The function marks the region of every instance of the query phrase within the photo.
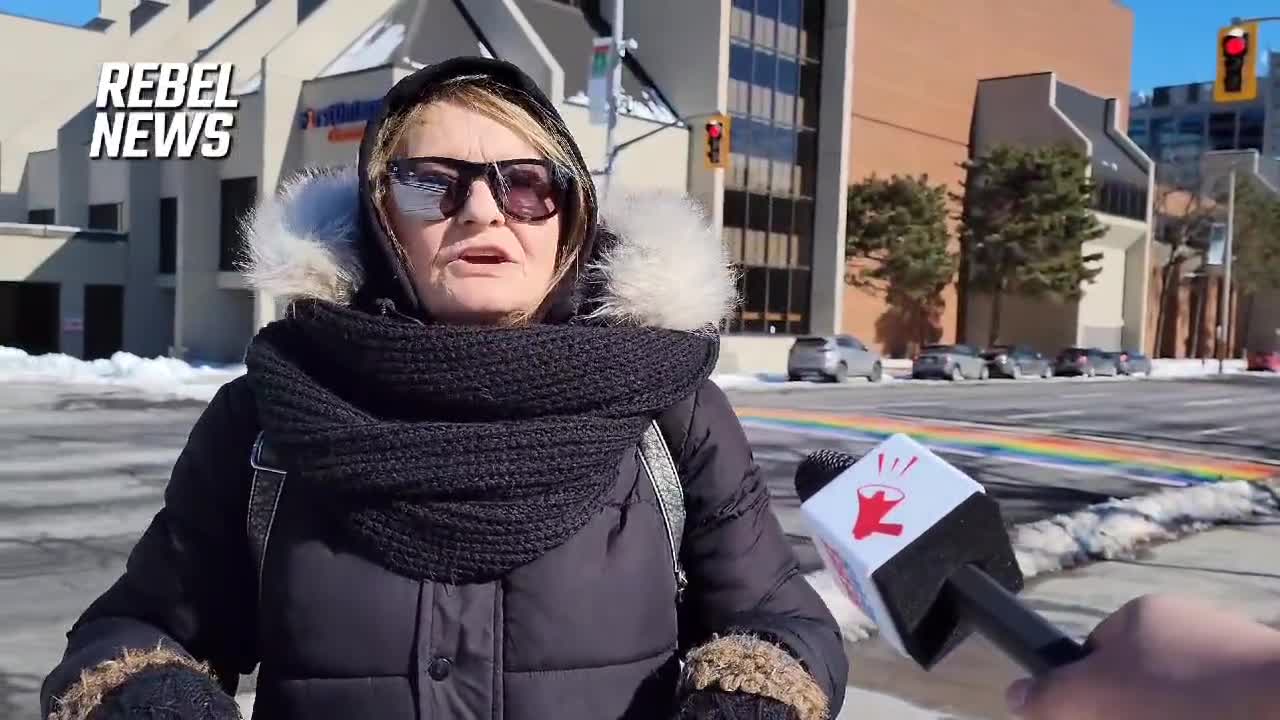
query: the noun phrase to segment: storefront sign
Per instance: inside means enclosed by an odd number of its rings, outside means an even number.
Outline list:
[[[342,102],[334,103],[319,109],[307,108],[298,113],[298,127],[304,131],[319,128],[329,128],[327,139],[331,142],[358,142],[363,136],[364,124],[378,112],[381,104],[380,100],[373,100]]]

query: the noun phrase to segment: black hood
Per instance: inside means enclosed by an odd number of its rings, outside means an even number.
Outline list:
[[[376,115],[367,123],[360,148],[358,164],[359,196],[358,226],[360,241],[358,249],[364,272],[364,281],[357,298],[357,304],[369,307],[389,299],[400,312],[422,319],[429,319],[426,310],[394,245],[375,208],[368,164],[375,148],[379,131],[387,121],[432,98],[444,83],[465,76],[481,76],[506,99],[529,111],[536,118],[542,118],[551,134],[566,140],[577,176],[590,177],[590,172],[572,136],[555,106],[531,78],[514,65],[503,61],[479,57],[459,57],[420,69],[396,83],[386,94]],[[585,207],[576,207],[576,193],[570,193],[571,200],[562,211],[567,216],[584,215],[586,220],[585,240],[578,257],[578,264],[554,290],[547,321],[562,322],[573,316],[577,305],[576,282],[593,253],[597,231],[597,204],[594,186],[584,187]]]

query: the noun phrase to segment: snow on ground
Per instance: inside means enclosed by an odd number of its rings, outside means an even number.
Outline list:
[[[1188,359],[1154,359],[1152,364],[1151,378],[1199,377],[1218,374],[1218,362],[1214,360]],[[1222,367],[1226,373],[1239,373],[1246,371],[1246,364],[1244,360],[1225,360]]]
[[[125,352],[117,352],[108,359],[85,361],[63,354],[31,355],[16,348],[0,347],[0,382],[64,382],[70,384],[90,384],[123,386],[174,399],[209,400],[222,384],[244,373],[244,365],[193,365],[178,359],[164,357],[144,358]]]
[[[1142,548],[1152,543],[1170,541],[1221,523],[1261,516],[1280,516],[1280,482],[1280,478],[1268,484],[1243,482],[1215,483],[1163,490],[1147,495],[1102,503],[1077,511],[1013,527],[1010,537],[1024,579],[1059,571],[1091,561],[1131,558]],[[864,640],[875,632],[875,623],[845,596],[829,572],[822,570],[808,575],[807,579],[828,606],[849,642]]]

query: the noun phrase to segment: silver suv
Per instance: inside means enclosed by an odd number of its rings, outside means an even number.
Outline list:
[[[788,375],[791,381],[817,376],[836,382],[843,382],[849,376],[867,377],[871,382],[878,382],[884,377],[880,353],[869,349],[860,340],[848,335],[802,337],[796,339],[790,351],[788,361]]]

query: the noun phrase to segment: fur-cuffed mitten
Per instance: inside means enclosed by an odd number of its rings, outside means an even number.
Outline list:
[[[122,657],[104,662],[82,673],[80,679],[69,687],[55,704],[50,720],[241,720],[241,715],[236,701],[223,691],[204,664],[166,648],[157,648],[149,651],[125,651]]]
[[[774,699],[743,692],[729,692],[718,690],[698,690],[686,695],[678,710],[674,720],[801,720],[795,708]]]
[[[716,638],[690,652],[682,672],[679,686],[681,719],[734,720],[827,720],[830,699],[800,662],[780,646],[752,635],[735,634]],[[779,714],[779,705],[788,710],[789,714]],[[709,714],[697,714],[700,708]]]

